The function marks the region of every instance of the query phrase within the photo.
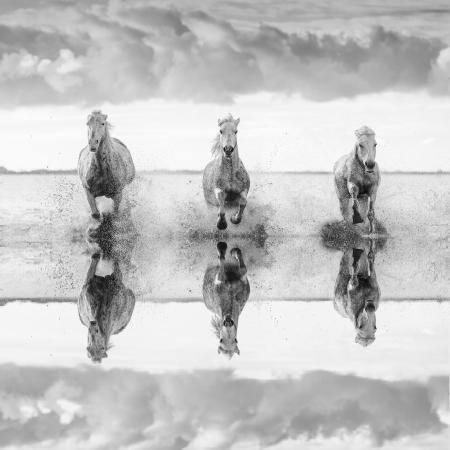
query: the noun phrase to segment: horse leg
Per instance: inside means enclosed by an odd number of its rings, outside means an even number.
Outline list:
[[[371,234],[375,232],[375,218],[374,207],[376,199],[377,192],[377,188],[373,188],[371,193],[369,197],[369,209],[368,213],[369,225],[369,233]]]
[[[340,210],[343,218],[346,222],[350,222],[352,216],[351,215],[349,211],[349,206],[350,200],[347,196],[339,198]]]
[[[224,191],[219,188],[215,188],[214,192],[219,204],[219,212],[217,224],[217,228],[220,230],[223,230],[227,228],[227,222],[225,216],[225,199],[226,195]]]
[[[230,253],[232,257],[236,259],[239,265],[240,273],[241,277],[245,276],[247,272],[247,269],[245,263],[243,259],[242,253],[240,249],[236,247],[232,249]]]
[[[85,286],[88,284],[95,275],[96,270],[98,263],[100,259],[100,253],[96,252],[98,253],[94,253],[91,257],[91,261],[85,281]]]
[[[114,195],[113,199],[114,205],[114,212],[116,215],[119,211],[119,207],[122,199],[122,191],[119,191],[118,193]]]
[[[363,220],[359,212],[359,208],[358,199],[359,190],[357,186],[353,183],[348,181],[347,186],[352,200],[353,216],[353,224],[363,223]]]
[[[239,209],[230,219],[233,224],[238,224],[241,222],[243,213],[247,203],[247,195],[248,191],[244,191],[240,193],[239,204]]]
[[[113,275],[117,282],[121,284],[122,282],[122,271],[121,273],[119,262],[116,260],[114,260],[113,267]]]
[[[360,255],[360,254],[353,249],[352,263],[350,267],[350,281],[348,287],[349,291],[354,289],[359,285],[358,276],[358,262]]]
[[[217,285],[218,284],[222,283],[225,279],[225,259],[227,247],[227,244],[224,242],[219,242],[217,245],[218,256],[219,262],[219,269],[216,275],[214,283]]]
[[[95,219],[98,220],[100,219],[100,213],[98,209],[95,201],[95,197],[93,195],[89,190],[85,188],[85,190],[88,202],[92,212],[91,216]]]
[[[372,239],[370,239],[369,249],[368,254],[369,270],[369,274],[371,277],[374,272],[374,262],[375,258],[374,245],[374,240]]]

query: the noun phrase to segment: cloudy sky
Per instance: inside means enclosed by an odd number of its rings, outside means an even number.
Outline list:
[[[379,164],[386,170],[450,170],[448,156],[442,143],[450,139],[446,118],[450,113],[448,83],[450,56],[450,8],[447,1],[422,2],[415,0],[392,2],[378,0],[367,5],[354,1],[330,7],[329,2],[217,1],[146,1],[4,0],[0,6],[0,116],[3,144],[0,164],[12,169],[53,168],[74,168],[80,148],[86,143],[85,117],[92,108],[102,108],[115,126],[112,133],[129,144],[139,169],[201,169],[207,161],[210,142],[216,132],[216,118],[229,112],[241,117],[240,154],[249,168],[264,170],[329,170],[337,157],[352,147],[354,129],[367,122],[378,132],[380,147]]]
[[[230,370],[178,372],[161,376],[125,370],[104,371],[90,367],[74,369],[21,367],[3,364],[0,368],[0,425],[1,429],[0,444],[2,448],[105,449],[112,448],[178,450],[265,448],[276,450],[304,447],[319,449],[377,448],[386,445],[393,449],[413,449],[446,448],[448,444],[448,431],[442,415],[448,411],[448,377],[433,377],[424,382],[400,381],[392,382],[328,372],[308,372],[298,379],[275,380],[252,380],[235,377]]]

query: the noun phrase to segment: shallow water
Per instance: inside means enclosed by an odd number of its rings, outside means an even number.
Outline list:
[[[133,203],[131,219],[112,219],[113,243],[97,265],[97,276],[111,274],[117,261],[124,286],[135,294],[136,304],[128,326],[111,338],[112,346],[100,365],[92,363],[86,353],[88,330],[80,321],[76,303],[98,244],[86,240],[90,213],[76,176],[0,176],[0,340],[2,347],[0,354],[0,447],[51,448],[242,449],[343,448],[448,449],[448,399],[450,279],[450,175],[384,175],[377,202],[376,217],[386,229],[386,236],[373,244],[374,264],[380,298],[376,313],[376,340],[366,348],[355,343],[356,329],[350,318],[341,316],[333,301],[344,251],[325,245],[320,234],[323,226],[340,218],[330,175],[253,174],[249,206],[239,227],[230,224],[227,233],[215,232],[216,211],[204,207],[200,175],[141,175],[126,195]],[[237,334],[240,353],[231,359],[217,354],[218,340],[211,327],[212,312],[206,308],[202,295],[203,278],[207,267],[218,264],[216,244],[220,241],[227,242],[227,262],[234,247],[241,250],[250,285],[250,296],[240,315]],[[368,239],[356,244],[369,253]],[[111,203],[105,199],[100,207],[107,211]]]

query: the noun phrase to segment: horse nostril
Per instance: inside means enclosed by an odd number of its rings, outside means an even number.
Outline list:
[[[367,161],[366,163],[366,167],[369,169],[373,169],[375,165],[375,162],[373,161]]]

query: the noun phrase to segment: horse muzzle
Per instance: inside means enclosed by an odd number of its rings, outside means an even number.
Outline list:
[[[90,139],[89,142],[89,147],[91,152],[96,152],[98,149],[100,145],[100,140],[98,139]]]
[[[229,158],[231,157],[234,150],[234,147],[230,146],[225,146],[224,148],[224,152],[226,157]]]
[[[375,163],[374,161],[367,161],[365,164],[365,166],[366,172],[371,173],[375,172],[374,171]]]
[[[227,316],[224,321],[223,324],[224,326],[228,328],[234,326],[234,322],[231,317]]]

